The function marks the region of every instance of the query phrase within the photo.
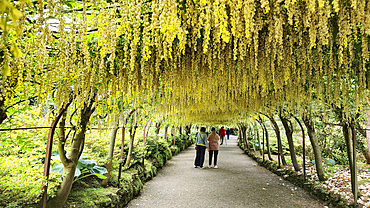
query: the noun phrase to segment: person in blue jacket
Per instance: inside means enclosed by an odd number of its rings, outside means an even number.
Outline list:
[[[228,128],[226,132],[227,136],[228,141],[229,139],[229,137],[231,133],[231,130]]]
[[[194,168],[199,168],[197,167],[203,168],[204,158],[205,160],[205,154],[206,148],[207,148],[209,152],[209,148],[208,141],[207,142],[208,135],[204,132],[206,132],[206,128],[205,127],[201,127],[200,131],[197,135],[196,141],[195,145],[196,155],[194,166]]]

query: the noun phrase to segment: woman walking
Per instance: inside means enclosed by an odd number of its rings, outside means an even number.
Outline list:
[[[203,168],[204,159],[205,153],[206,148],[209,148],[207,138],[206,129],[205,127],[201,127],[200,131],[197,135],[195,146],[196,153],[196,157],[195,161],[194,166],[196,169],[198,167]],[[208,150],[209,152],[209,149]]]
[[[209,148],[209,168],[211,168],[212,162],[212,158],[214,154],[214,168],[218,168],[217,164],[217,160],[219,147],[219,142],[220,138],[217,134],[215,129],[214,127],[211,129],[212,133],[208,136]]]

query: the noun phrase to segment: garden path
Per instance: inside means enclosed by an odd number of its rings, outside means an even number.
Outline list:
[[[188,148],[168,161],[161,171],[159,170],[157,176],[152,180],[147,182],[140,196],[131,201],[126,207],[234,207],[242,207],[255,208],[265,207],[270,208],[277,207],[286,208],[290,207],[294,208],[303,207],[324,207],[323,203],[302,189],[282,179],[259,165],[245,154],[237,145],[236,136],[231,136],[226,145],[220,146],[218,165],[220,169],[207,168],[201,169],[193,167],[195,155],[194,145]],[[208,166],[208,152],[206,156],[205,166]]]

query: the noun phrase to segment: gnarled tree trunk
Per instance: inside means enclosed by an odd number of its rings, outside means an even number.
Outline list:
[[[316,135],[314,124],[311,119],[308,118],[307,115],[303,114],[302,119],[307,129],[308,134],[310,139],[314,154],[315,158],[315,162],[317,174],[320,181],[324,181],[326,180],[323,169],[322,163],[321,152]]]
[[[265,124],[260,116],[259,115],[259,120],[257,120],[260,124],[262,127],[262,131],[263,129],[266,140],[266,147],[268,155],[268,157],[270,161],[273,161],[272,154],[271,156],[271,151],[269,143],[269,137],[268,137],[269,135],[266,127]]]
[[[285,166],[286,165],[287,165],[283,152],[282,144],[281,140],[281,136],[279,128],[277,123],[273,117],[274,116],[268,116],[268,117],[270,120],[274,128],[275,133],[276,133],[278,145],[278,149],[279,155],[277,156],[280,156],[279,159],[279,166],[280,164],[280,157],[281,157],[282,164]]]
[[[290,154],[294,169],[296,170],[294,171],[299,171],[300,169],[299,165],[298,164],[295,152],[293,138],[293,127],[290,121],[283,115],[279,114],[279,116],[283,124],[286,134],[289,146]]]
[[[129,151],[127,157],[126,162],[124,166],[126,167],[130,165],[133,149],[134,140],[136,132],[137,127],[136,123],[134,124],[130,127],[130,144]]]
[[[266,139],[266,145],[267,149],[268,157],[270,161],[273,161],[272,154],[271,156],[271,151],[269,143],[269,134],[265,125],[263,123]]]
[[[162,122],[161,120],[159,123],[158,121],[155,125],[156,127],[155,134],[158,135],[159,134]]]
[[[110,145],[108,155],[108,162],[106,166],[107,172],[105,175],[107,178],[105,179],[101,182],[101,186],[105,187],[106,186],[108,185],[109,178],[112,167],[113,155],[114,151],[115,141],[118,129],[118,123],[116,122],[114,122],[112,132],[111,131]]]
[[[302,140],[303,156],[303,166],[304,178],[306,178],[306,155],[305,140],[305,132],[303,127],[301,123],[297,117],[292,114],[290,114],[297,122],[299,125],[301,129],[302,133]]]
[[[74,176],[79,157],[81,153],[81,147],[85,138],[86,127],[87,127],[90,117],[94,110],[93,104],[95,103],[95,94],[89,101],[89,102],[85,104],[80,114],[80,118],[78,128],[78,130],[73,139],[70,153],[67,158],[64,148],[59,145],[59,152],[60,158],[64,166],[64,171],[67,175],[64,177],[60,187],[57,192],[55,197],[50,200],[47,204],[47,207],[60,208],[64,205],[67,199],[71,189],[74,178]]]
[[[243,139],[244,149],[246,146],[249,152],[250,149],[248,143],[247,135],[246,134],[247,129],[245,125],[243,125],[242,128],[243,135]]]
[[[258,128],[255,128],[256,134],[257,134],[257,138],[259,146],[259,150],[261,155],[263,154],[263,147],[262,146],[260,137]]]
[[[6,110],[4,104],[4,99],[1,95],[0,98],[0,125],[7,117]]]

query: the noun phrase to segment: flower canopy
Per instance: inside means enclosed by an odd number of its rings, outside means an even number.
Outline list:
[[[369,82],[370,1],[364,0],[172,0],[132,1],[122,0],[64,1],[60,0],[38,1],[10,1],[0,1],[2,40],[2,62],[1,93],[8,104],[15,102],[15,97],[37,93],[40,98],[53,99],[58,106],[68,99],[71,93],[76,94],[77,105],[82,105],[94,93],[105,102],[99,102],[97,112],[107,111],[116,113],[129,103],[150,102],[152,111],[158,114],[180,116],[183,122],[211,121],[215,123],[228,122],[246,113],[254,113],[264,109],[273,110],[283,106],[293,109],[299,109],[310,101],[357,108],[365,101]]]

